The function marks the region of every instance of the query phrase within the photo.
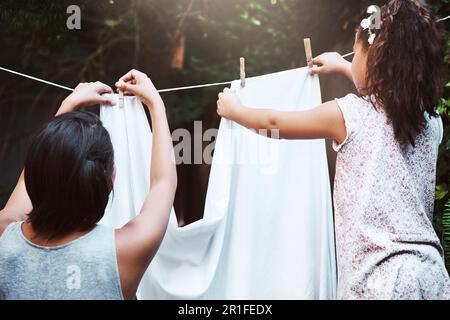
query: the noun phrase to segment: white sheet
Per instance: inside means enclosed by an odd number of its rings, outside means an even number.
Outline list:
[[[140,285],[138,297],[142,299],[334,299],[336,292],[336,274],[332,209],[325,145],[324,140],[306,141],[272,140],[258,135],[223,118],[220,125],[210,176],[203,219],[182,228],[177,227],[176,216],[172,211],[168,229],[162,244]],[[114,200],[107,210],[103,222],[109,225],[119,226],[138,213],[148,187],[148,166],[150,150],[151,133],[142,108],[135,98],[126,97],[125,108],[113,107],[102,107],[101,118],[111,135],[115,150],[117,174]],[[260,108],[268,107],[281,110],[301,110],[316,106],[321,103],[319,79],[308,75],[303,68],[247,79],[245,88],[241,89],[237,80],[231,84],[245,105]],[[255,157],[258,152],[264,156]]]

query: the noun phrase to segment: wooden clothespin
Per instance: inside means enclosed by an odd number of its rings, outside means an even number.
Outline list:
[[[246,75],[245,70],[245,58],[241,57],[240,60],[240,75],[241,87],[244,88],[245,86],[245,79]]]
[[[305,38],[304,41],[305,51],[306,55],[306,59],[308,67],[311,68],[313,67],[313,57],[312,53],[311,44],[310,38]]]

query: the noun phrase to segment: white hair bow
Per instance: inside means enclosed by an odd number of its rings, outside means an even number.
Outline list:
[[[380,29],[381,25],[381,12],[379,7],[374,5],[370,5],[367,10],[367,13],[371,14],[371,16],[362,20],[360,24],[360,25],[363,29],[364,30],[368,30],[369,36],[368,42],[371,46],[373,44],[376,37],[376,34],[371,30],[374,29]]]

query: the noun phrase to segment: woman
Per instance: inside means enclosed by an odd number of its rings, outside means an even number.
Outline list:
[[[145,74],[133,69],[121,78],[116,86],[124,92],[139,97],[147,106],[151,115],[153,134],[150,181],[151,187],[142,207],[140,214],[118,230],[96,225],[103,216],[115,178],[114,155],[109,135],[95,114],[75,111],[82,107],[99,104],[112,104],[101,94],[114,92],[109,87],[99,82],[79,85],[71,95],[66,98],[57,112],[57,116],[40,131],[31,144],[27,157],[24,170],[14,191],[0,215],[0,299],[134,299],[139,282],[157,250],[165,232],[175,193],[177,181],[171,137],[166,117],[164,103],[151,81]]]

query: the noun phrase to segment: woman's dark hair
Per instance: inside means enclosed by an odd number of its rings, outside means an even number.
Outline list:
[[[416,0],[391,0],[381,8],[381,29],[372,31],[377,34],[373,45],[368,44],[369,32],[359,27],[357,31],[357,41],[362,44],[368,52],[366,86],[364,94],[373,98],[374,107],[379,106],[383,107],[392,123],[396,139],[402,144],[410,144],[415,145],[415,139],[425,126],[425,113],[435,117],[443,84],[442,79],[444,51],[444,33],[439,26],[435,15]]]
[[[113,188],[114,154],[110,137],[97,115],[89,112],[70,112],[57,117],[48,123],[37,135],[32,142],[27,155],[25,166],[25,182],[27,191],[32,203],[33,207],[28,219],[36,232],[50,238],[57,238],[76,231],[88,231],[103,217],[109,195]]]

